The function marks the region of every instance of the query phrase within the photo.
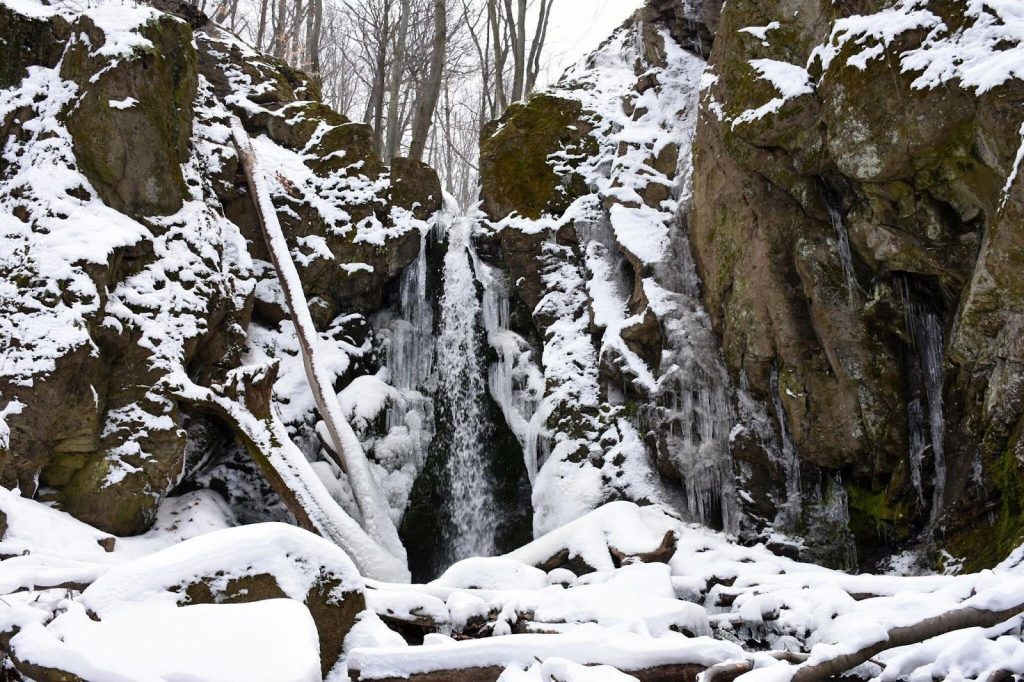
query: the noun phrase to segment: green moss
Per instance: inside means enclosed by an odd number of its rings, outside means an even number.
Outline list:
[[[587,133],[590,127],[585,121],[583,109],[579,102],[538,93],[527,102],[513,105],[500,120],[499,131],[481,142],[481,175],[485,208],[493,219],[499,219],[514,212],[534,220],[545,213],[559,213],[587,190],[581,178],[575,174],[559,175],[553,169],[550,155],[564,150],[571,156],[590,157],[597,153],[596,141]]]
[[[861,563],[868,562],[885,554],[894,549],[897,543],[907,540],[911,535],[910,514],[907,502],[894,500],[892,491],[900,488],[895,482],[889,486],[891,490],[880,490],[863,487],[855,483],[847,481],[844,485],[847,494],[849,518],[849,530],[854,535],[858,559]]]
[[[948,539],[947,550],[954,555],[965,557],[964,571],[971,572],[991,567],[1006,558],[1009,553],[1024,542],[1024,469],[1015,452],[1016,446],[1023,436],[1021,422],[1009,440],[1011,444],[989,469],[987,478],[998,493],[998,505],[994,520],[991,524],[971,524],[969,528]]]
[[[870,491],[851,484],[846,485],[850,508],[880,522],[901,523],[907,519],[908,511],[905,504],[892,503],[886,490]]]

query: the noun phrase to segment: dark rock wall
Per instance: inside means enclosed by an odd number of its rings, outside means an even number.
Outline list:
[[[734,378],[743,377],[759,400],[771,400],[773,372],[779,377],[780,397],[806,481],[815,481],[825,472],[841,472],[862,561],[882,552],[934,523],[941,545],[979,565],[993,562],[1018,542],[1023,527],[1014,497],[1022,473],[1015,453],[1021,416],[1020,304],[1024,301],[1020,268],[1022,230],[1008,225],[1021,200],[1019,181],[1007,187],[1021,141],[1023,83],[1011,78],[984,93],[953,78],[934,88],[914,84],[922,73],[902,63],[902,54],[922,46],[928,33],[924,28],[899,32],[890,43],[870,37],[844,42],[830,62],[813,55],[845,16],[883,11],[886,3],[764,3],[740,0],[726,4],[709,64],[715,82],[704,92],[695,148],[694,201],[690,222],[694,250],[704,287],[704,299]],[[780,95],[750,62],[759,58],[808,67],[808,87],[762,118],[744,116]],[[955,33],[976,21],[961,2],[931,2],[926,5]],[[929,346],[933,346],[939,392],[925,390]],[[936,440],[927,423],[938,407],[944,427]],[[921,320],[934,320],[936,344],[922,337]],[[844,269],[841,239],[848,238],[852,269]],[[762,37],[740,29],[771,26]],[[878,53],[864,60],[861,52],[870,48]]]

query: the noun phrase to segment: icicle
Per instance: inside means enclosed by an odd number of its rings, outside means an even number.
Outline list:
[[[935,523],[941,513],[945,490],[946,468],[944,449],[945,425],[943,398],[944,373],[942,366],[944,354],[944,337],[940,315],[931,307],[920,301],[910,290],[908,282],[904,277],[902,287],[906,316],[907,333],[917,355],[916,364],[911,367],[910,380],[915,389],[908,407],[908,436],[910,451],[912,481],[920,494],[924,454],[930,446],[933,461],[934,483],[932,498],[931,522]],[[921,386],[927,403],[927,421],[920,403]]]
[[[531,485],[535,478],[538,466],[538,447],[542,434],[544,421],[538,409],[545,387],[543,373],[532,360],[532,351],[527,341],[509,329],[509,297],[508,286],[502,273],[476,260],[475,267],[484,286],[484,292],[482,309],[484,326],[490,347],[497,353],[497,361],[491,364],[488,374],[488,387],[491,395],[500,408],[507,424],[522,446],[524,454],[524,462]]]
[[[780,509],[781,525],[786,528],[793,528],[799,519],[802,511],[800,465],[796,450],[791,438],[786,414],[781,399],[778,367],[773,367],[770,379],[770,385],[773,404],[780,431],[781,448],[779,454],[782,467],[784,473],[787,498],[783,509]]]
[[[853,305],[855,301],[855,292],[858,286],[854,272],[847,228],[843,217],[838,208],[828,203],[827,208],[837,239],[841,264],[845,280],[849,304]]]

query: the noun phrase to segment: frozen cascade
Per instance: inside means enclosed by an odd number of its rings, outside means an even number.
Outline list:
[[[662,372],[657,385],[657,401],[641,412],[645,422],[666,424],[666,449],[682,479],[687,513],[695,521],[732,532],[738,531],[740,514],[734,478],[729,436],[735,420],[730,380],[709,318],[704,309],[700,293],[700,282],[692,256],[684,218],[673,220],[671,236],[672,252],[665,262],[671,265],[657,269],[659,284],[671,292],[672,309],[663,312],[662,318],[666,341],[661,361]]]
[[[445,501],[447,519],[446,542],[448,557],[452,562],[472,556],[492,556],[495,552],[495,531],[499,520],[494,501],[488,454],[489,426],[484,412],[487,396],[478,337],[478,316],[481,311],[471,259],[470,235],[475,221],[468,217],[456,217],[448,230],[449,243],[444,265],[444,288],[440,333],[437,344],[438,405],[449,419],[446,472],[449,488]]]
[[[474,259],[474,265],[484,289],[482,308],[484,327],[487,334],[488,344],[497,354],[497,361],[491,364],[488,371],[488,386],[491,396],[501,409],[505,421],[523,448],[525,466],[531,484],[536,476],[543,428],[543,414],[537,411],[544,394],[545,383],[543,373],[532,359],[532,350],[528,342],[509,328],[509,293],[506,278],[501,271]]]
[[[938,312],[918,298],[904,278],[903,287],[907,332],[917,356],[910,366],[910,380],[913,392],[908,407],[908,434],[912,481],[919,494],[923,497],[923,465],[926,453],[931,450],[934,474],[931,520],[935,522],[940,514],[944,495],[946,471],[944,452],[945,422],[943,400],[943,377],[944,338],[941,318]]]
[[[843,217],[838,208],[827,202],[827,208],[831,222],[835,231],[838,245],[841,264],[847,289],[848,301],[852,306],[857,287],[857,283],[852,262],[852,257],[847,228]]]
[[[430,443],[434,436],[434,404],[429,392],[433,366],[433,312],[427,291],[427,242],[430,232],[423,232],[420,253],[413,265],[405,269],[400,280],[399,314],[389,313],[378,320],[377,327],[387,331],[386,361],[388,382],[396,390],[397,398],[389,400],[386,412],[386,435],[373,443],[374,458],[389,468],[388,480],[383,484],[388,496],[395,522],[400,523],[408,502],[412,487],[426,460]]]
[[[433,311],[427,293],[427,242],[430,232],[425,232],[421,238],[420,252],[413,266],[403,272],[400,283],[401,318],[391,324],[391,342],[388,348],[388,365],[391,382],[394,387],[403,392],[422,389],[430,377],[433,365],[432,339]]]

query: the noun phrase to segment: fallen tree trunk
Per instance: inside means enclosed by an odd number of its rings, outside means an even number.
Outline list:
[[[406,677],[391,677],[369,678],[362,677],[358,670],[350,670],[349,675],[351,682],[367,682],[371,679],[375,682],[496,682],[506,670],[505,666],[489,666],[442,670],[412,674]],[[695,664],[668,664],[654,667],[624,670],[624,672],[642,682],[696,682],[699,674],[704,668]]]
[[[231,126],[234,141],[259,218],[260,227],[288,307],[298,340],[308,381],[321,417],[330,435],[338,462],[347,475],[366,532],[393,556],[406,564],[407,555],[383,497],[377,487],[361,444],[342,412],[333,388],[333,381],[318,360],[317,350],[320,339],[313,323],[299,277],[270,197],[265,174],[238,117],[232,117]]]
[[[829,679],[868,661],[880,652],[893,648],[915,644],[951,632],[973,627],[991,628],[1024,612],[1024,599],[1006,608],[993,610],[969,606],[963,606],[941,614],[924,619],[911,625],[892,628],[888,632],[886,638],[851,653],[842,654],[823,661],[804,664],[797,668],[791,682],[818,682]]]
[[[286,429],[274,413],[271,397],[278,366],[275,360],[273,364],[235,369],[223,388],[217,391],[196,385],[182,376],[169,383],[170,393],[179,399],[215,414],[232,429],[254,460],[260,471],[294,516],[300,526],[335,543],[349,555],[362,575],[384,581],[407,582],[411,579],[406,564],[385,550],[350,516],[334,500],[303,454],[291,440]]]

